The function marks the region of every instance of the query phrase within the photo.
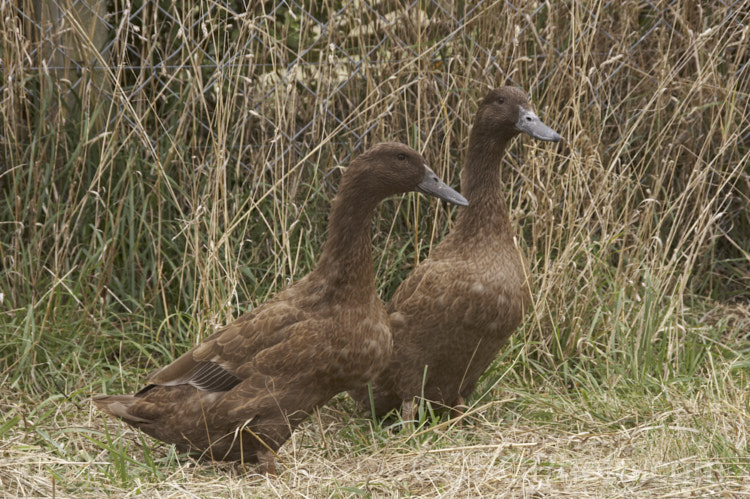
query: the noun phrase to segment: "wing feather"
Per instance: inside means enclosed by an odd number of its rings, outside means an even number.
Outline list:
[[[220,366],[220,365],[213,362],[203,362],[189,380],[188,383],[201,390],[212,392],[221,392],[229,390],[241,382],[241,378],[237,377]]]

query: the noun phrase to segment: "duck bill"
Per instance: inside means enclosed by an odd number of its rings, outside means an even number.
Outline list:
[[[460,194],[441,181],[435,173],[430,168],[425,165],[425,175],[423,180],[416,188],[417,191],[425,194],[431,195],[448,202],[461,206],[468,206],[468,201]]]
[[[516,129],[533,137],[540,140],[557,142],[561,140],[561,136],[542,122],[539,118],[532,110],[520,108],[519,117],[515,125]]]

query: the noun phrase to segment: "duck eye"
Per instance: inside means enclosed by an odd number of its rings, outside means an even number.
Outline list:
[[[504,103],[504,99],[503,97],[499,97],[497,100],[497,101],[499,104],[503,104]]]
[[[398,160],[402,161],[406,159],[406,158],[405,154],[401,153],[400,152],[397,156]]]

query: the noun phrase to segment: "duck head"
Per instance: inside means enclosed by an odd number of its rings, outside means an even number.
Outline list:
[[[534,111],[525,93],[516,87],[505,86],[491,90],[483,100],[480,105],[475,122],[475,126],[482,125],[483,131],[507,140],[522,132],[540,140],[558,142],[562,137],[541,121]]]
[[[469,203],[464,197],[440,180],[437,176],[427,165],[426,161],[420,154],[410,147],[404,144],[391,142],[376,145],[357,158],[348,168],[345,177],[356,177],[358,182],[366,186],[367,190],[383,198],[395,194],[411,191],[415,191],[434,196],[451,203],[466,207]]]

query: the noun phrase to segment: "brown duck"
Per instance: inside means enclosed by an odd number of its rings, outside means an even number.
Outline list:
[[[327,240],[315,270],[262,305],[211,335],[203,342],[149,377],[147,386],[134,395],[100,396],[92,400],[97,407],[160,440],[176,444],[179,451],[197,451],[214,460],[260,461],[267,473],[275,473],[274,455],[296,427],[316,408],[338,393],[365,384],[384,367],[393,346],[384,305],[376,294],[371,255],[370,219],[377,204],[389,195],[416,190],[465,206],[466,200],[439,180],[416,151],[402,144],[384,143],[374,147],[354,160],[343,175],[330,215]]]
[[[539,120],[523,92],[513,87],[502,87],[490,91],[479,106],[470,136],[467,161],[462,171],[462,191],[470,206],[461,209],[451,232],[399,286],[388,306],[394,345],[390,362],[372,383],[374,410],[379,417],[401,405],[403,418],[408,421],[414,417],[414,399],[421,396],[437,405],[461,411],[465,400],[472,392],[478,379],[519,324],[530,301],[530,291],[527,267],[516,246],[501,185],[500,166],[506,146],[517,133],[524,132],[540,140],[559,141],[561,137]],[[365,388],[349,392],[368,414],[371,408],[370,396]]]

